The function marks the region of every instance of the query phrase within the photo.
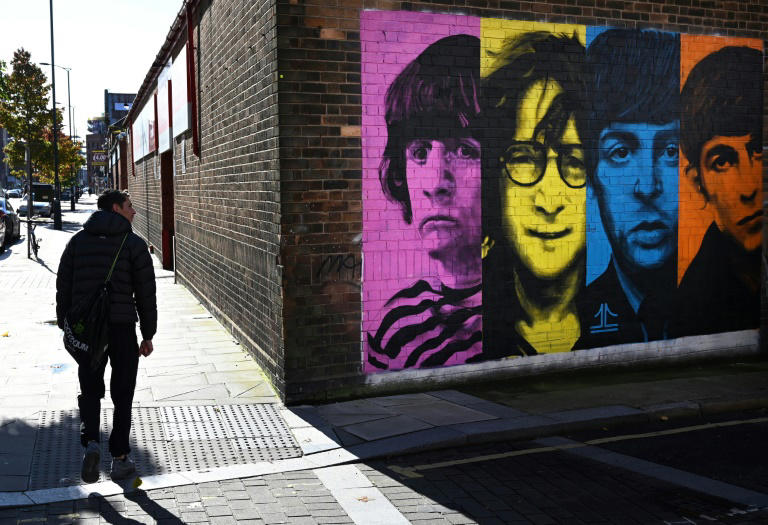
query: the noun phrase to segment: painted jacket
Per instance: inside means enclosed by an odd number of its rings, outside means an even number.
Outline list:
[[[674,336],[699,335],[758,328],[760,323],[760,250],[750,253],[745,252],[723,233],[713,221],[703,239],[699,250],[681,281],[679,289],[679,303],[680,321]]]
[[[671,338],[675,321],[673,317],[674,301],[671,294],[657,298],[646,298],[637,313],[633,309],[620,283],[615,267],[615,261],[611,260],[605,272],[588,285],[578,304],[581,329],[581,336],[574,347],[574,350],[650,341]]]

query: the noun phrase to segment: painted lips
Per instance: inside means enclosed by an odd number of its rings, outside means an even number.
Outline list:
[[[552,240],[559,239],[568,235],[572,232],[572,228],[564,228],[566,229],[551,232],[531,229],[526,229],[526,233],[530,236],[538,238],[544,240]]]
[[[666,241],[670,233],[669,227],[661,221],[643,221],[631,229],[629,233],[633,236],[638,243],[647,247],[654,247]]]
[[[754,213],[739,220],[737,224],[740,226],[748,223],[759,217],[763,216],[764,212],[761,208],[760,210],[758,210]]]
[[[423,218],[419,225],[419,232],[423,235],[427,235],[430,233],[449,228],[455,227],[458,223],[456,219],[450,216],[442,215],[436,215]]]

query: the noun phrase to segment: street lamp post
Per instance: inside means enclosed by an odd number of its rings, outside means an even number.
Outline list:
[[[41,65],[50,65],[53,67],[58,67],[66,71],[67,75],[68,99],[68,108],[69,130],[69,134],[70,142],[72,141],[73,133],[73,116],[71,102],[70,75],[71,68],[66,67],[58,65],[41,62]],[[71,211],[75,211],[75,192],[74,181],[71,187],[70,206]]]
[[[55,84],[54,32],[53,29],[53,0],[49,0],[50,24],[51,52],[51,68],[52,92],[53,102],[52,106],[53,128],[53,149],[55,194],[54,195],[54,222],[53,226],[55,230],[62,230],[62,224],[60,198],[60,184],[58,166],[58,151],[57,128],[57,119],[55,103],[56,99]]]

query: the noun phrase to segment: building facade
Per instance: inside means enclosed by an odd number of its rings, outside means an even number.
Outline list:
[[[357,396],[592,367],[640,365],[759,353],[764,322],[762,261],[763,211],[764,36],[768,23],[753,3],[733,1],[603,2],[439,2],[353,1],[335,5],[310,1],[186,0],[128,112],[127,185],[137,212],[135,230],[257,361],[287,402]]]

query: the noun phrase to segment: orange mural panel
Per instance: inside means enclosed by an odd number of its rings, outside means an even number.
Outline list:
[[[680,155],[679,182],[679,198],[678,279],[679,283],[699,249],[703,238],[713,219],[713,214],[712,210],[695,186],[691,177],[686,175],[686,171],[689,161],[681,150]],[[764,43],[759,39],[755,39],[715,36],[681,34],[680,80],[681,91],[685,84],[691,71],[700,60],[714,52],[729,46],[744,46],[756,49],[762,52]]]

